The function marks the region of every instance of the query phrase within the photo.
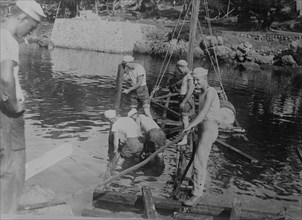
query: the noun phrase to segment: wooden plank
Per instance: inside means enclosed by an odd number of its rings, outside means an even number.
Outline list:
[[[106,202],[114,204],[133,205],[134,205],[137,199],[137,195],[133,193],[122,193],[110,191],[101,191],[95,190],[94,193],[94,198],[98,197],[94,204],[97,205],[94,207],[98,207],[97,204],[99,203]],[[99,195],[96,195],[97,194]]]
[[[234,198],[232,205],[232,208],[230,216],[230,220],[240,220],[241,218],[241,212],[242,200],[241,202],[238,198]]]
[[[179,95],[179,93],[171,93],[169,92],[169,93],[165,95],[159,96],[153,98],[154,100],[167,98],[170,97],[174,97]],[[169,91],[169,90],[168,88],[167,91]]]
[[[167,108],[163,105],[155,101],[151,100],[151,103],[156,105],[162,108],[163,109],[165,109],[175,117],[180,118],[180,113],[177,112],[169,108]]]
[[[225,143],[225,142],[220,140],[216,140],[216,144],[217,143],[232,150],[241,155],[252,163],[258,163],[258,160],[251,156],[232,146],[229,144]]]
[[[149,187],[145,186],[143,186],[142,189],[143,200],[145,213],[146,213],[147,219],[156,219],[156,214],[155,205],[153,200],[152,193]]]
[[[232,209],[232,204],[218,205],[205,200],[201,203],[194,207],[185,207],[187,212],[205,215],[219,216],[224,212],[231,213]],[[177,211],[184,208],[182,205],[181,201],[179,201],[167,198],[163,198],[153,197],[156,210]],[[279,212],[263,211],[254,210],[250,209],[242,208],[241,211],[241,219],[254,219],[273,218],[278,217],[280,213]],[[110,192],[111,198],[108,200],[103,199],[103,203],[106,202],[112,206],[113,204],[117,204],[117,202],[110,204],[110,201],[119,200],[119,198],[128,197],[127,193],[126,193]],[[142,199],[143,199],[141,195],[138,195],[135,204],[141,203]],[[106,193],[104,192],[110,193],[107,191],[98,191],[101,193]],[[133,210],[137,210],[137,208],[132,207]],[[132,206],[128,206],[130,211]],[[111,193],[115,193],[115,196]]]
[[[235,120],[235,126],[237,127],[241,127],[239,122],[236,118]],[[242,136],[245,141],[248,142],[249,140],[246,135],[244,135]]]
[[[302,146],[297,146],[296,150],[299,157],[302,163]]]
[[[131,212],[111,212],[109,211],[96,208],[92,208],[94,209],[84,209],[82,213],[82,216],[87,217],[98,217],[93,219],[100,219],[100,217],[106,219],[142,219],[139,214],[129,213]],[[136,215],[136,218],[135,216]]]
[[[54,214],[52,215],[45,215],[21,214],[15,214],[9,215],[1,214],[0,217],[1,220],[7,219],[8,220],[15,220],[19,219],[26,220],[43,220],[58,219],[58,217],[62,220],[66,219],[71,220],[95,220],[97,219],[94,217],[89,217],[73,216],[75,215],[69,216],[59,216]],[[104,217],[104,219],[108,220],[109,219]],[[96,218],[98,219],[103,219],[101,218]]]
[[[213,216],[204,215],[200,214],[192,213],[186,213],[178,212],[174,214],[174,218],[178,220],[212,220],[214,219]]]
[[[34,176],[48,168],[52,166],[58,162],[71,155],[73,150],[72,145],[66,143],[54,149],[31,161],[26,163],[25,168],[26,168],[25,179],[26,180]]]
[[[165,124],[166,125],[179,127],[182,126],[182,122],[181,121],[177,121],[168,119],[161,120],[163,119],[159,119],[158,118],[157,123],[161,124]]]

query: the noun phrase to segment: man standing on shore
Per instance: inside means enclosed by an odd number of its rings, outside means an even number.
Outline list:
[[[197,148],[195,152],[193,164],[193,186],[192,197],[188,200],[183,202],[184,205],[189,206],[194,206],[201,202],[206,176],[206,168],[208,160],[212,145],[214,143],[218,136],[219,113],[220,109],[220,101],[216,90],[208,85],[207,76],[208,72],[209,71],[201,67],[199,67],[194,69],[192,75],[194,80],[195,88],[201,89],[201,97],[199,105],[200,107],[199,112],[196,118],[185,128],[183,132],[188,131],[200,124],[198,131],[198,136],[199,140]]]
[[[25,110],[24,103],[24,98],[18,78],[19,64],[19,45],[17,40],[25,36],[37,27],[41,20],[45,16],[41,7],[38,3],[32,0],[16,1],[16,5],[12,10],[12,14],[1,26],[1,48],[0,46],[1,54],[0,58],[1,64],[1,70],[0,77],[1,81],[0,98],[0,136],[1,142],[0,149],[1,175],[0,173],[1,201],[1,214],[11,214],[16,213],[19,200],[22,194],[25,178],[25,152],[24,121],[23,114]]]
[[[138,108],[138,104],[142,104],[142,106],[144,110],[145,115],[151,118],[152,118],[150,110],[150,99],[148,90],[146,82],[146,73],[144,67],[140,64],[134,62],[134,58],[132,56],[128,55],[123,57],[123,59],[122,63],[125,67],[125,69],[126,79],[130,79],[131,85],[131,87],[127,89],[123,90],[123,93],[128,94],[130,94],[131,100],[131,109],[136,109]]]

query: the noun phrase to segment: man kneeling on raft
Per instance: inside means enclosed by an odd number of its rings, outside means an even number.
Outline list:
[[[143,149],[143,143],[140,142],[139,138],[141,133],[139,128],[135,121],[129,117],[118,117],[115,110],[108,110],[104,112],[104,115],[112,125],[111,131],[113,134],[113,143],[114,147],[113,154],[120,153],[122,157],[127,158],[136,157],[140,156],[141,153]],[[119,149],[120,144],[119,143],[123,144],[122,145],[121,149]]]
[[[162,130],[153,119],[143,114],[138,114],[137,110],[135,109],[131,109],[128,114],[128,117],[130,117],[136,122],[138,126],[145,134],[146,135],[145,148],[146,153],[151,153],[158,149],[166,144],[166,139],[165,134]]]

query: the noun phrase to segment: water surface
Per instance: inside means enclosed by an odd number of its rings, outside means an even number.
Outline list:
[[[234,138],[227,140],[231,143],[259,160],[259,164],[251,164],[245,161],[233,152],[221,147],[213,146],[208,165],[209,174],[207,191],[211,194],[221,194],[221,189],[225,189],[232,185],[238,194],[255,195],[261,198],[294,201],[301,196],[301,182],[299,176],[302,166],[295,149],[298,145],[302,145],[302,72],[264,70],[260,72],[241,72],[231,67],[226,67],[221,68],[223,83],[227,94],[230,100],[236,108],[238,119],[242,127],[246,129],[249,142]],[[109,128],[108,122],[102,120],[101,113],[113,106],[115,81],[117,66],[121,60],[122,55],[56,48],[51,51],[39,48],[33,45],[24,45],[21,49],[21,83],[26,95],[26,117],[27,143],[38,137],[54,141],[59,139],[84,141],[90,138],[92,131],[107,132]],[[175,149],[170,149],[165,155],[165,161],[158,161],[157,166],[139,170],[134,174],[122,178],[116,185],[138,185],[146,182],[160,192],[164,194],[171,191],[171,187],[165,183],[171,176],[175,170]],[[144,66],[147,72],[148,89],[152,88],[162,64],[162,59],[139,55],[134,55],[138,62]],[[125,114],[129,109],[129,98],[123,96],[122,101],[121,113]],[[171,72],[175,71],[175,62],[171,62],[167,69]],[[217,77],[211,69],[210,74],[210,81],[216,81]],[[158,185],[153,183],[162,184],[162,189],[158,190]],[[107,154],[107,149],[103,148],[103,154]],[[200,65],[197,60],[195,66]]]

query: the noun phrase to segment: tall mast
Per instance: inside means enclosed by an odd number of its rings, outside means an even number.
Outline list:
[[[194,49],[196,36],[196,33],[198,18],[200,4],[200,0],[192,0],[192,10],[190,26],[189,41],[189,47],[187,57],[187,61],[190,69],[193,69]]]

